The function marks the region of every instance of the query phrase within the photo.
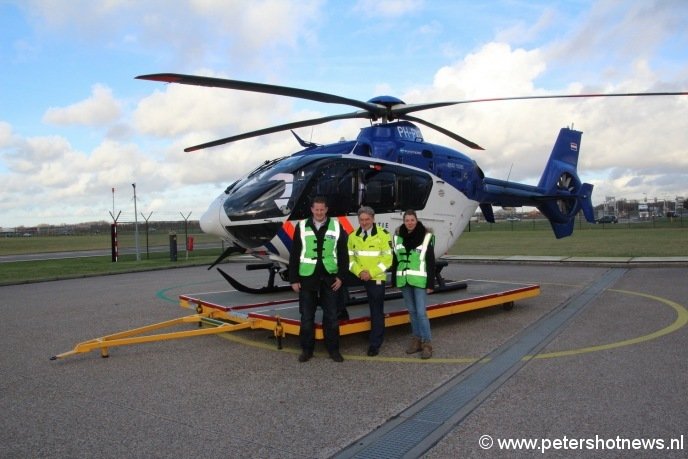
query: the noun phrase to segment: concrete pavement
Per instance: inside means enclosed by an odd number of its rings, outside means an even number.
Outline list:
[[[658,456],[650,449],[623,449],[625,440],[661,441],[667,448],[673,440],[683,440],[682,449],[661,450],[662,457],[686,457],[688,417],[688,331],[688,272],[682,262],[615,266],[539,261],[533,264],[462,261],[449,263],[445,277],[540,283],[542,295],[519,302],[511,312],[495,308],[432,321],[435,356],[426,362],[404,353],[409,331],[406,327],[388,329],[380,356],[367,358],[365,335],[342,338],[343,364],[327,359],[322,349],[310,363],[298,364],[298,340],[289,336],[280,352],[266,330],[248,330],[231,334],[116,348],[103,360],[96,351],[53,362],[48,357],[73,348],[76,342],[188,314],[176,304],[178,294],[229,289],[219,275],[199,267],[0,287],[2,363],[0,441],[0,457],[332,457],[367,457],[361,443],[369,444],[399,418],[410,417],[452,390],[464,397],[470,377],[483,371],[498,352],[512,353],[520,339],[531,336],[528,328],[585,296],[585,304],[561,326],[555,328],[535,355],[526,357],[479,392],[468,394],[464,411],[442,421],[442,435],[423,444],[419,450],[390,447],[386,458],[408,454],[432,458],[461,457],[523,456],[524,450],[504,449],[505,439],[538,440],[527,452],[538,453],[548,445],[548,457],[635,457]],[[260,285],[264,273],[242,271],[238,265],[228,264],[226,269],[242,281]],[[588,292],[612,271],[618,274],[595,295]],[[593,441],[572,446],[572,439]]]

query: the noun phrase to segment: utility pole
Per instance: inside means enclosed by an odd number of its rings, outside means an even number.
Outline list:
[[[138,226],[137,211],[136,188],[136,184],[134,183],[132,184],[134,196],[134,203],[135,211],[134,209],[135,219],[135,235],[136,257],[136,261],[140,261],[141,259],[140,255],[139,240]]]

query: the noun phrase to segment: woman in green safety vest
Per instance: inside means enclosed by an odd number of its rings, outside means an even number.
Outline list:
[[[411,354],[421,351],[421,358],[426,359],[432,357],[432,349],[430,325],[426,309],[427,295],[434,290],[435,265],[434,246],[434,235],[418,219],[415,210],[407,210],[403,216],[403,224],[397,229],[394,239],[394,258],[392,270],[396,286],[400,288],[409,313],[412,332],[412,339],[406,353]]]

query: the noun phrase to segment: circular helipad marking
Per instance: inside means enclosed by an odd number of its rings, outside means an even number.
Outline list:
[[[639,296],[665,304],[672,308],[676,311],[677,317],[673,323],[661,329],[651,333],[637,337],[601,345],[585,347],[563,351],[543,353],[533,356],[527,356],[524,358],[541,359],[554,358],[608,350],[646,342],[677,331],[688,323],[688,310],[683,306],[670,300],[660,297],[643,293],[624,290],[608,289],[610,291]]]
[[[191,286],[195,286],[207,284],[215,282],[216,281],[204,281],[200,282],[195,282],[186,284],[182,284],[171,287],[165,288],[159,290],[155,293],[155,297],[175,304],[179,304],[179,298],[172,298],[168,296],[168,292],[179,289],[185,287]]]
[[[561,351],[537,354],[524,357],[525,360],[556,358],[595,352],[624,347],[649,341],[674,332],[685,326],[688,322],[688,310],[683,306],[675,302],[658,296],[626,290],[610,289],[606,291],[638,296],[662,303],[674,309],[677,315],[676,320],[668,326],[651,333],[636,337],[605,344]],[[380,355],[373,357],[362,355],[353,355],[345,354],[346,360],[376,361],[398,363],[408,362],[426,364],[469,364],[481,361],[487,361],[487,359],[470,357],[440,358],[434,358],[423,360],[418,357],[387,357]],[[268,350],[298,354],[301,350],[294,348],[284,348],[279,351],[273,343],[262,343],[251,339],[243,338],[234,334],[226,333],[217,336],[242,344]],[[156,297],[168,301],[177,303],[177,300],[167,297],[167,292],[177,289],[183,286],[176,286],[156,291]],[[316,356],[326,356],[326,353],[316,353]],[[206,282],[200,282],[187,285],[198,285]]]

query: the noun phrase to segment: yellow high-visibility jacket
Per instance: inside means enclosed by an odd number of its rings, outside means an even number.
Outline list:
[[[362,271],[367,270],[370,274],[371,280],[380,281],[386,281],[386,272],[391,266],[393,261],[391,239],[389,234],[384,228],[374,224],[364,241],[364,234],[361,228],[350,234],[348,240],[349,270],[358,277]]]

